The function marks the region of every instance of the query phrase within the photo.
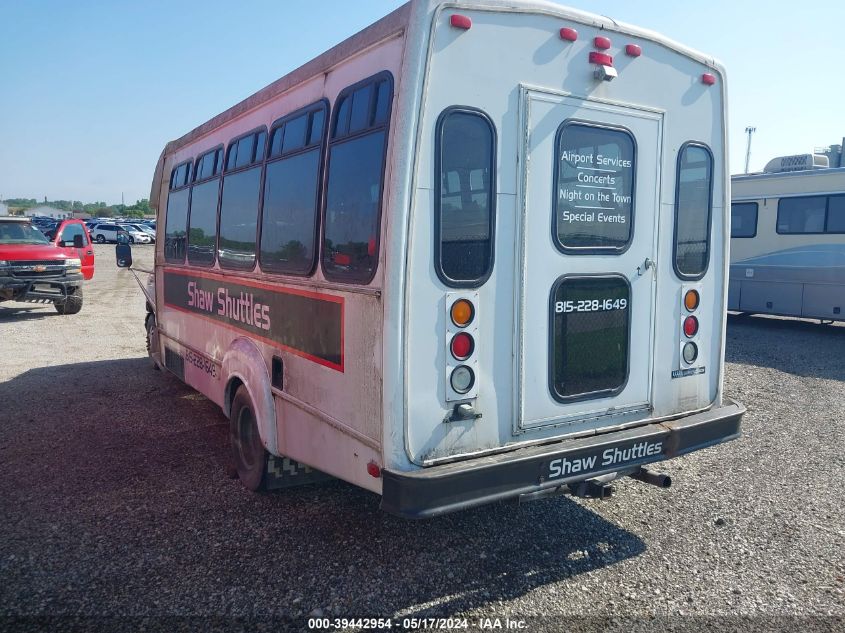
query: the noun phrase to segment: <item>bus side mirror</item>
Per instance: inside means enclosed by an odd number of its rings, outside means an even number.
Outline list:
[[[127,268],[132,266],[132,258],[131,247],[126,237],[122,235],[118,235],[118,242],[115,248],[116,262],[117,267],[123,267]]]
[[[76,248],[82,248],[84,247],[84,243],[83,236],[80,234],[76,234],[73,238],[73,246]]]

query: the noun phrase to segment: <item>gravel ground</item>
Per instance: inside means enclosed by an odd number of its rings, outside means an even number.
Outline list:
[[[747,406],[742,439],[665,464],[674,484],[669,492],[629,480],[619,483],[614,498],[603,502],[558,498],[525,505],[499,504],[423,522],[402,521],[379,511],[377,496],[340,482],[261,495],[251,494],[225,475],[228,453],[225,417],[209,401],[151,366],[144,353],[143,298],[129,271],[114,268],[112,247],[97,247],[97,276],[86,288],[85,305],[78,316],[58,316],[51,307],[4,303],[0,308],[0,615],[6,624],[50,629],[143,623],[152,628],[221,628],[272,621],[269,629],[305,628],[307,615],[382,617],[463,615],[477,625],[479,618],[525,618],[526,631],[558,627],[562,616],[589,616],[596,619],[567,620],[567,628],[668,629],[681,623],[704,629],[730,623],[743,630],[843,627],[845,612],[845,495],[839,485],[845,470],[845,327],[762,317],[729,318],[726,392]],[[134,248],[137,265],[150,265],[151,247]],[[739,622],[713,616],[751,616]]]

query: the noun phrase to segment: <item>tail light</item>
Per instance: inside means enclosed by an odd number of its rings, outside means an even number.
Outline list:
[[[681,327],[679,346],[681,369],[679,375],[683,376],[690,375],[694,368],[690,367],[699,359],[699,342],[698,338],[701,327],[700,319],[697,311],[701,304],[701,296],[699,287],[684,286],[681,291],[680,321]]]
[[[479,317],[476,307],[478,303],[478,293],[452,292],[446,294],[446,313],[444,338],[446,346],[444,374],[446,386],[446,402],[464,401],[477,397],[478,387],[478,362],[479,352],[477,343],[478,339]]]

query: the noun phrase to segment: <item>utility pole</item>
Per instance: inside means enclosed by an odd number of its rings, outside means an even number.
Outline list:
[[[745,169],[744,173],[747,174],[749,173],[749,165],[750,161],[751,149],[752,134],[756,131],[756,127],[748,126],[745,130],[748,136],[747,143],[746,159],[745,164]]]

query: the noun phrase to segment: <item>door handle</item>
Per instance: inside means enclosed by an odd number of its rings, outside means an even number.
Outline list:
[[[656,268],[655,262],[648,257],[646,257],[644,263],[637,268],[637,272],[639,276],[643,275],[651,268]]]
[[[90,251],[86,251],[86,255],[92,255],[94,254],[92,250],[88,250]]]

